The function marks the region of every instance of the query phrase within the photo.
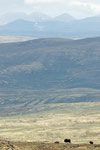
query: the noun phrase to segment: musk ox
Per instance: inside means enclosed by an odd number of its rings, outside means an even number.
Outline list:
[[[89,141],[90,144],[94,144],[93,141]]]
[[[59,144],[59,141],[56,141],[55,144]]]
[[[64,139],[64,142],[67,143],[71,143],[71,139]]]

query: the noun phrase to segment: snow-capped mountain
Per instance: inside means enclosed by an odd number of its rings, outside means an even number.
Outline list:
[[[66,22],[74,21],[76,19],[74,17],[66,13],[65,14],[61,14],[61,15],[55,17],[56,20]]]

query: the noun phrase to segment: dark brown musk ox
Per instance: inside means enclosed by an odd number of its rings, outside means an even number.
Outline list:
[[[89,143],[93,145],[95,143],[93,141],[89,141]]]
[[[59,144],[59,141],[56,141],[55,144]]]
[[[64,142],[67,143],[71,143],[71,139],[64,139]]]

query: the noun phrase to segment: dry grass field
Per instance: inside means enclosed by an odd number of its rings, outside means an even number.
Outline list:
[[[64,112],[59,111],[53,106],[55,109],[48,111],[36,114],[32,114],[23,116],[3,117],[0,117],[0,137],[1,139],[5,139],[13,141],[24,141],[31,142],[35,141],[40,142],[49,142],[53,143],[56,141],[58,141],[62,143],[65,138],[70,138],[74,144],[77,143],[84,143],[88,144],[88,143],[91,139],[96,144],[100,144],[100,103],[81,103],[81,104],[62,104],[62,105],[57,107],[57,108],[61,107],[63,111]],[[68,113],[66,109],[68,108],[68,105],[69,105],[70,109],[72,105],[73,113],[72,111]],[[98,110],[96,110],[97,108],[98,106]],[[76,109],[76,113],[75,111],[74,109]]]
[[[34,39],[30,37],[25,37],[21,36],[23,37],[19,36],[0,36],[0,43],[7,43],[16,42],[20,42],[30,40]]]

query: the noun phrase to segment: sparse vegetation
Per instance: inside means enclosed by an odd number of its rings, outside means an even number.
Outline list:
[[[100,150],[100,145],[94,145],[99,143],[100,135],[100,86],[99,82],[100,77],[99,73],[100,67],[99,49],[100,45],[100,38],[96,38],[94,39],[75,40],[59,39],[41,39],[24,42],[0,44],[0,63],[1,67],[0,74],[0,129],[0,135],[1,139],[5,139],[11,141],[15,141],[11,143],[16,147],[12,150],[28,150],[87,150]],[[64,144],[58,144],[54,142],[57,141],[62,143],[65,138],[71,139],[72,144],[68,145]],[[4,144],[5,148],[11,150],[12,146],[5,142]],[[94,144],[88,143],[93,140]],[[1,140],[1,146],[3,144]],[[20,141],[22,142],[15,142]]]
[[[14,141],[39,141],[44,142],[46,141],[54,143],[55,141],[59,141],[61,144],[65,138],[67,138],[71,139],[72,143],[90,143],[88,142],[93,140],[94,144],[99,144],[100,134],[100,109],[96,111],[96,105],[100,106],[100,104],[90,103],[83,103],[81,104],[67,104],[59,105],[55,107],[52,104],[53,109],[35,114],[26,115],[22,115],[9,117],[0,117],[0,136],[9,140]],[[73,109],[69,112],[67,112],[71,109]],[[69,105],[69,110],[68,108]]]
[[[100,145],[96,145],[82,144],[67,144],[59,143],[61,144],[42,142],[44,143],[38,142],[12,142],[4,141],[0,141],[0,150],[100,150]]]
[[[6,116],[25,114],[36,113],[45,111],[43,112],[45,112],[49,111],[61,113],[74,113],[83,112],[87,111],[92,113],[92,110],[97,112],[98,113],[100,109],[100,103],[99,105],[100,95],[100,90],[98,89],[81,88],[63,89],[45,89],[39,90],[21,89],[17,89],[7,88],[5,89],[1,88],[0,91],[0,104],[2,108],[1,110],[0,108],[0,116]],[[77,103],[77,105],[74,105],[74,103]]]

